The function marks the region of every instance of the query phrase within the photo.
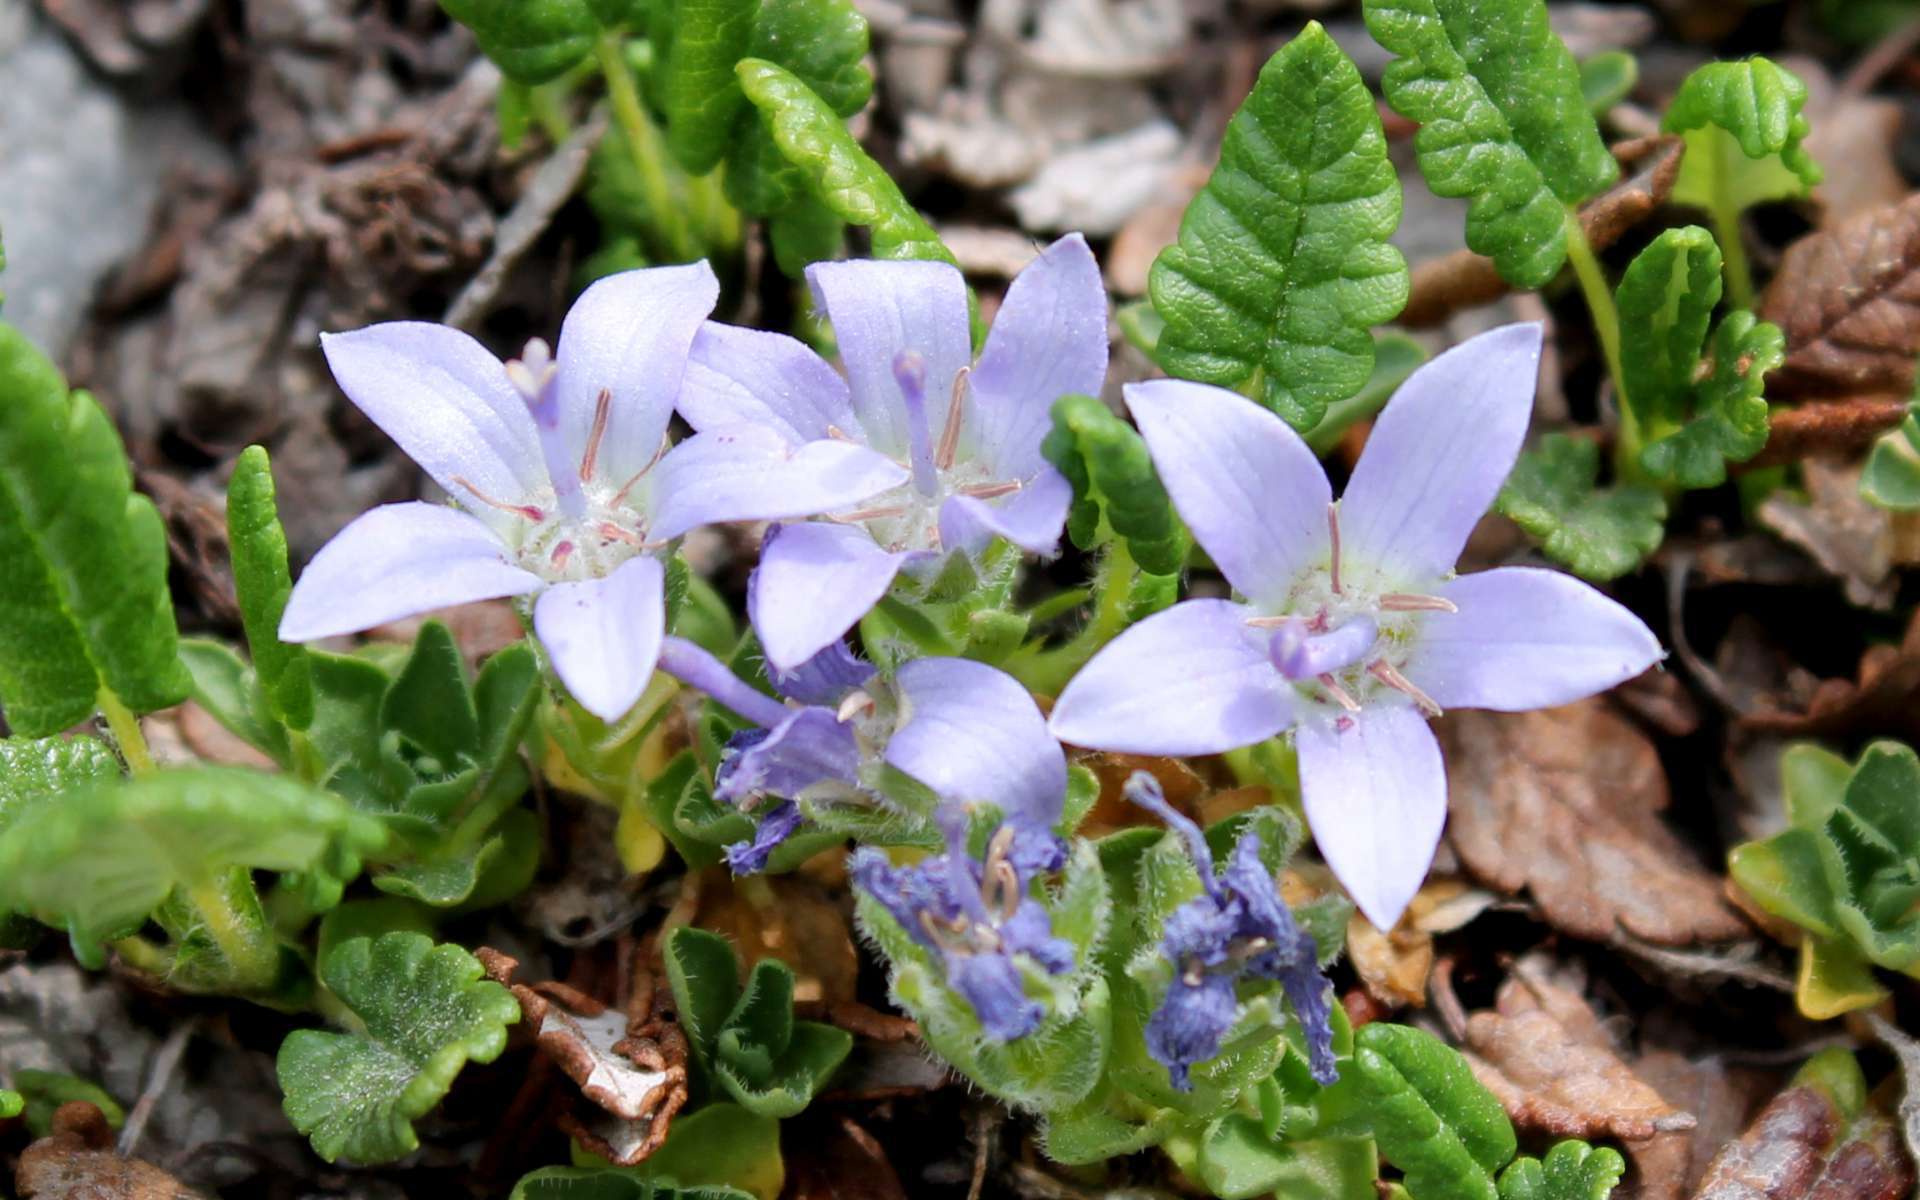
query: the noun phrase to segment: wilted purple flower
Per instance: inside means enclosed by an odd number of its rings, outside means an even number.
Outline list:
[[[1224,873],[1216,877],[1211,851],[1199,826],[1171,806],[1151,774],[1136,771],[1123,789],[1128,799],[1156,814],[1183,838],[1206,890],[1166,918],[1161,949],[1175,972],[1166,995],[1144,1030],[1149,1053],[1167,1067],[1175,1088],[1191,1090],[1190,1067],[1215,1057],[1238,1015],[1237,981],[1248,977],[1279,981],[1307,1038],[1311,1073],[1323,1085],[1336,1079],[1329,1003],[1330,983],[1319,970],[1314,938],[1300,930],[1261,860],[1259,838],[1250,828],[1240,835]]]
[[[611,275],[586,289],[565,320],[557,354],[536,338],[517,361],[503,364],[471,337],[453,328],[422,322],[392,322],[322,338],[329,365],[346,395],[467,511],[418,501],[375,508],[348,525],[312,560],[291,595],[278,634],[292,642],[358,631],[425,610],[481,599],[539,593],[532,607],[534,628],[562,682],[586,710],[614,721],[637,699],[653,669],[664,631],[664,560],[675,540],[698,524],[810,513],[860,500],[905,481],[907,471],[877,453],[849,444],[819,443],[797,448],[773,429],[714,426],[669,450],[665,432],[693,338],[717,298],[717,283],[705,263]]]
[[[900,487],[857,504],[827,503],[813,510],[828,522],[788,526],[765,546],[749,592],[749,614],[771,664],[790,668],[841,637],[887,592],[901,568],[931,573],[950,551],[976,556],[997,536],[1038,555],[1054,554],[1071,498],[1071,485],[1040,455],[1053,401],[1066,393],[1099,391],[1107,363],[1106,296],[1096,262],[1080,235],[1055,242],[1012,282],[977,364],[972,357],[966,285],[957,269],[939,262],[821,262],[807,268],[807,278],[836,335],[847,378],[801,343],[785,335],[707,323],[696,338],[678,408],[699,431],[744,422],[779,431],[794,442],[843,441],[868,446],[903,465]]]
[[[746,812],[766,798],[812,805],[888,806],[884,775],[892,767],[924,785],[945,803],[994,803],[1014,824],[1051,829],[1062,815],[1067,777],[1064,753],[1046,730],[1045,720],[1027,690],[1006,673],[969,659],[935,658],[912,660],[886,680],[837,642],[791,672],[772,671],[773,685],[795,704],[785,704],[748,686],[705,650],[680,638],[668,637],[661,655],[661,668],[759,727],[736,734],[716,772],[714,796]],[[729,850],[739,872],[763,869],[770,851],[800,827],[800,809],[782,804],[768,809],[752,842]]]
[[[1441,355],[1412,375],[1380,415],[1339,505],[1313,452],[1282,420],[1233,392],[1169,379],[1129,386],[1126,399],[1174,505],[1244,602],[1205,598],[1183,602],[1128,629],[1082,670],[1061,694],[1049,726],[1065,742],[1125,752],[1183,755],[1223,752],[1293,728],[1305,811],[1318,848],[1369,919],[1382,930],[1394,924],[1425,877],[1446,813],[1446,779],[1438,745],[1424,718],[1448,707],[1524,710],[1567,703],[1632,678],[1663,657],[1653,634],[1629,611],[1578,580],[1544,569],[1502,568],[1455,578],[1453,564],[1515,462],[1531,414],[1541,336],[1538,325],[1512,325],[1483,334]]]
[[[871,895],[908,934],[941,962],[950,985],[970,1004],[988,1035],[1003,1042],[1029,1034],[1044,1020],[1045,1006],[1026,995],[1019,962],[1022,956],[1053,976],[1075,968],[1072,944],[1052,934],[1047,910],[1030,895],[1030,882],[1039,874],[1060,868],[1065,848],[1049,826],[1016,817],[1005,818],[990,838],[984,856],[976,859],[967,849],[968,822],[965,805],[943,804],[937,817],[948,842],[946,852],[908,867],[894,868],[884,853],[871,847],[859,849],[849,860],[848,871],[855,884]]]

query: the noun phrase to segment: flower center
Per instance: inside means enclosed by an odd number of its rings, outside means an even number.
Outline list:
[[[1337,504],[1328,505],[1331,554],[1325,571],[1313,570],[1289,599],[1290,613],[1249,618],[1250,627],[1273,630],[1267,655],[1281,676],[1300,685],[1302,695],[1324,707],[1332,704],[1349,715],[1380,696],[1382,688],[1403,694],[1428,715],[1438,716],[1440,706],[1399,672],[1426,612],[1457,612],[1456,605],[1443,597],[1421,593],[1377,591],[1344,574]]]
[[[609,481],[598,477],[598,458],[609,422],[612,393],[601,389],[586,446],[577,465],[569,457],[560,427],[556,364],[544,340],[530,340],[521,358],[504,364],[508,379],[525,400],[533,417],[549,481],[549,490],[517,505],[487,495],[462,477],[454,479],[478,502],[514,514],[522,523],[505,535],[521,567],[553,583],[603,577],[635,555],[665,549],[666,541],[648,541],[644,517],[629,498],[669,446],[665,438],[651,461],[637,474],[626,481]]]
[[[906,350],[895,357],[893,371],[904,398],[908,422],[909,452],[902,464],[913,473],[909,483],[877,497],[863,508],[833,515],[831,519],[844,523],[863,523],[878,543],[892,550],[940,550],[939,512],[947,499],[957,494],[989,500],[1017,492],[1024,484],[1019,480],[995,480],[986,464],[975,461],[958,462],[961,433],[970,396],[968,368],[961,368],[953,378],[951,398],[938,439],[934,439],[927,395],[926,365],[923,356]]]
[[[963,854],[957,849],[950,852],[954,891],[962,909],[943,919],[925,908],[919,913],[922,927],[933,941],[950,954],[993,953],[1001,947],[998,926],[1013,918],[1021,901],[1019,876],[1009,856],[1016,832],[1012,824],[1003,824],[989,841],[980,883],[975,887],[965,866]]]

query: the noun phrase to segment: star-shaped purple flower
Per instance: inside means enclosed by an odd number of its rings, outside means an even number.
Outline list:
[[[1035,876],[1058,869],[1064,861],[1065,848],[1051,828],[1016,816],[1003,820],[990,839],[983,856],[976,858],[967,849],[968,821],[964,805],[943,805],[938,819],[947,840],[947,851],[909,867],[894,868],[882,851],[869,847],[856,851],[847,864],[852,881],[876,900],[902,929],[941,963],[951,986],[970,1004],[988,1036],[1004,1042],[1031,1034],[1044,1019],[1045,1006],[1027,995],[1020,970],[1023,958],[1053,976],[1070,972],[1075,964],[1072,944],[1052,934],[1047,910],[1029,893]]]
[[[1446,815],[1446,776],[1427,718],[1447,706],[1513,711],[1563,704],[1617,685],[1662,659],[1659,642],[1635,615],[1586,584],[1554,571],[1510,566],[1455,578],[1453,564],[1517,458],[1531,412],[1542,332],[1532,324],[1502,327],[1455,347],[1415,372],[1381,413],[1339,505],[1313,452],[1282,420],[1233,392],[1165,379],[1128,387],[1126,399],[1174,505],[1242,600],[1196,599],[1178,604],[1129,628],[1090,662],[1060,695],[1049,726],[1065,743],[1133,753],[1188,755],[1222,752],[1294,730],[1305,811],[1320,851],[1370,921],[1383,930],[1394,925],[1426,874]]]
[[[1323,1084],[1336,1079],[1329,1005],[1330,983],[1319,970],[1315,940],[1299,928],[1260,857],[1260,840],[1251,829],[1241,833],[1225,871],[1216,877],[1211,851],[1199,826],[1171,806],[1151,774],[1136,771],[1123,788],[1127,798],[1157,815],[1184,839],[1205,891],[1169,915],[1163,927],[1162,952],[1175,971],[1165,997],[1144,1030],[1149,1053],[1167,1068],[1175,1088],[1191,1090],[1190,1068],[1216,1056],[1239,1014],[1237,983],[1247,977],[1279,981],[1306,1035],[1312,1074]]]
[[[985,664],[951,657],[908,661],[887,680],[837,642],[792,672],[771,671],[772,682],[789,703],[767,696],[740,680],[718,660],[691,642],[669,636],[661,655],[661,668],[759,727],[735,736],[716,772],[714,795],[745,812],[770,799],[782,801],[765,811],[753,840],[728,850],[737,874],[761,870],[775,847],[802,826],[804,806],[897,807],[886,792],[886,770],[900,771],[929,789],[944,804],[994,804],[1015,826],[1051,830],[1063,812],[1067,775],[1065,756],[1028,691],[1009,675]]]
[[[834,326],[846,378],[807,347],[785,335],[707,323],[695,341],[678,409],[698,431],[750,421],[800,443],[845,442],[870,447],[904,467],[899,487],[857,504],[825,504],[811,510],[829,520],[786,527],[764,550],[749,592],[749,614],[771,664],[791,668],[841,637],[887,592],[901,569],[931,573],[953,551],[977,557],[996,536],[1041,556],[1054,554],[1072,497],[1070,484],[1040,455],[1053,401],[1065,393],[1098,393],[1105,375],[1108,348],[1106,295],[1099,270],[1083,238],[1073,234],[1052,244],[1012,282],[977,363],[972,356],[966,285],[957,269],[942,263],[854,261],[816,263],[806,271],[816,299]]]
[[[322,338],[327,361],[346,395],[461,506],[417,502],[380,506],[354,520],[315,556],[293,590],[278,633],[286,641],[304,641],[361,630],[434,608],[482,599],[531,595],[534,629],[562,682],[585,709],[611,722],[633,705],[653,670],[664,632],[664,561],[676,539],[699,524],[803,514],[852,503],[903,483],[908,472],[865,447],[824,441],[796,448],[775,430],[740,424],[713,427],[669,449],[665,433],[693,339],[718,296],[717,281],[705,263],[610,275],[585,291],[565,319],[557,354],[536,339],[517,361],[503,364],[465,332],[427,322],[392,322]]]

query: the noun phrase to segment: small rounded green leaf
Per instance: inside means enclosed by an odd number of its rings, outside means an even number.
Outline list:
[[[1595,1148],[1577,1140],[1567,1140],[1554,1145],[1543,1159],[1521,1158],[1511,1165],[1499,1176],[1499,1200],[1607,1200],[1624,1174],[1625,1162],[1617,1152],[1608,1148]]]
[[[1590,440],[1556,432],[1543,437],[1536,449],[1523,453],[1497,499],[1495,507],[1541,543],[1548,556],[1585,578],[1596,581],[1612,580],[1633,570],[1663,542],[1666,502],[1655,489],[1630,483],[1598,488],[1599,446]]]
[[[1811,128],[1802,111],[1808,95],[1806,85],[1792,73],[1763,57],[1755,56],[1742,61],[1708,63],[1687,76],[1664,117],[1662,129],[1685,134],[1686,149],[1672,194],[1674,202],[1736,213],[1757,203],[1801,197],[1821,181],[1823,173],[1801,144]]]
[[[258,683],[271,713],[291,729],[304,730],[312,721],[314,704],[310,666],[305,646],[281,642],[276,633],[292,587],[285,535],[278,516],[273,478],[266,450],[258,445],[249,447],[237,458],[227,493],[227,523],[236,594]]]
[[[484,978],[480,962],[456,945],[438,945],[418,933],[392,932],[374,939],[354,938],[337,946],[320,966],[321,980],[353,1016],[356,1029],[345,1034],[301,1029],[287,1036],[276,1061],[287,1115],[326,1161],[387,1162],[409,1153],[419,1145],[411,1123],[437,1105],[467,1061],[490,1062],[506,1047],[506,1027],[519,1020],[519,1005],[505,988]]]

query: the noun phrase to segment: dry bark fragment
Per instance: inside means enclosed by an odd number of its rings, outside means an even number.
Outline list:
[[[1527,888],[1552,926],[1580,937],[1607,941],[1619,927],[1664,946],[1730,940],[1744,935],[1747,927],[1721,897],[1718,878],[1702,868],[1655,814],[1669,806],[1668,786],[1657,752],[1646,736],[1597,698],[1561,708],[1516,714],[1457,712],[1439,723],[1448,768],[1451,841],[1467,869],[1480,880],[1511,894]]]
[[[1913,1174],[1891,1122],[1868,1114],[1846,1130],[1834,1103],[1813,1086],[1800,1085],[1784,1090],[1767,1106],[1743,1136],[1725,1148],[1712,1163],[1694,1200],[1900,1200],[1913,1185]]]
[[[1781,491],[1766,497],[1756,513],[1761,523],[1800,549],[1843,584],[1848,601],[1857,607],[1890,610],[1898,587],[1892,576],[1894,545],[1890,514],[1861,497],[1859,487],[1860,468],[1822,460],[1809,460],[1801,469],[1809,500],[1804,504]]]
[[[55,1111],[49,1135],[33,1143],[22,1154],[15,1171],[15,1185],[21,1196],[30,1200],[199,1200],[202,1194],[185,1186],[163,1169],[137,1159],[123,1158],[112,1150],[113,1134],[99,1110],[87,1102],[72,1102]]]
[[[1769,395],[1907,392],[1913,384],[1915,357],[1920,351],[1920,193],[1894,206],[1864,213],[1829,230],[1812,232],[1788,249],[1762,301],[1761,316],[1782,327],[1789,349],[1783,365],[1768,378]]]

